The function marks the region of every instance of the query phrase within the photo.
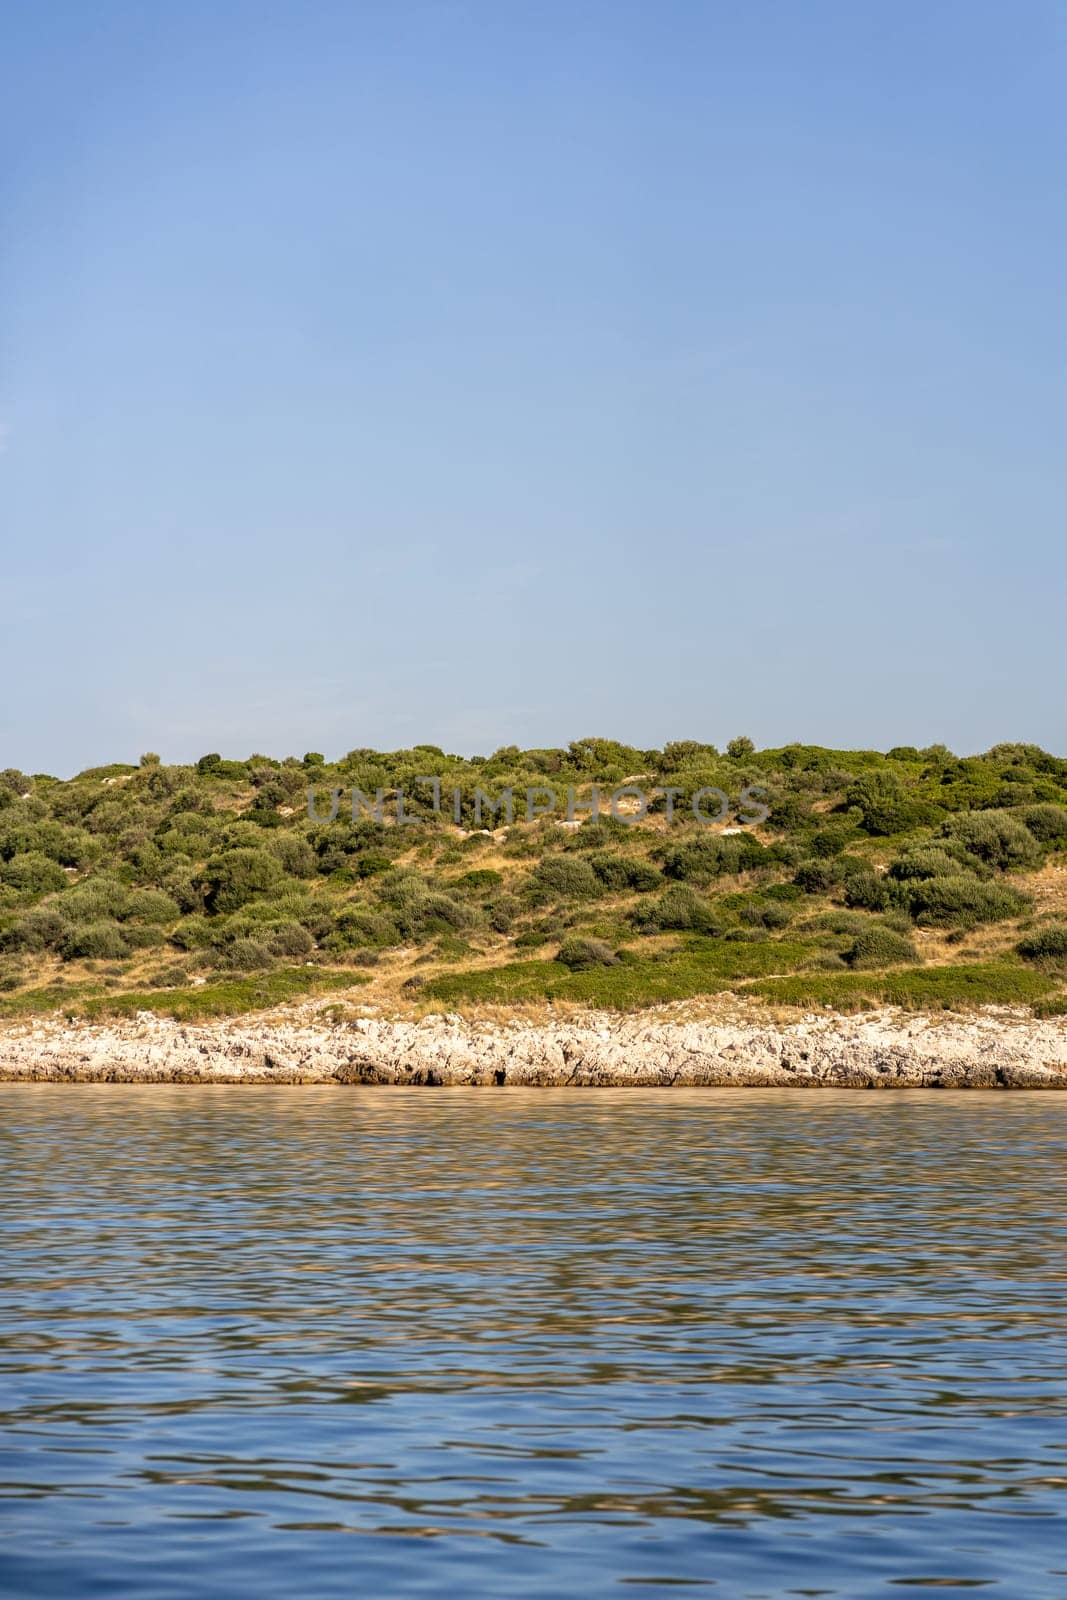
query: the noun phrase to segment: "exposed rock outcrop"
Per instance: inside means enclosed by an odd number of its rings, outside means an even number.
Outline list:
[[[317,1003],[270,1014],[192,1025],[143,1014],[132,1021],[90,1024],[47,1019],[0,1029],[0,1079],[12,1081],[291,1083],[580,1087],[699,1086],[877,1088],[1067,1089],[1067,1020],[1036,1021],[1026,1014],[994,1009],[966,1016],[926,1016],[888,1011],[856,1017],[811,1016],[786,1024],[689,1017],[673,1006],[631,1015],[602,1014],[534,1023],[519,1016],[489,1023],[449,1015],[397,1021],[368,1015],[337,1023]]]

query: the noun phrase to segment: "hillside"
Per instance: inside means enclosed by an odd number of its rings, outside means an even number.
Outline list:
[[[457,758],[428,745],[389,754],[356,749],[340,760],[203,757],[194,767],[162,765],[158,757],[89,770],[69,780],[0,772],[0,1017],[57,1009],[93,1018],[144,1009],[189,1018],[231,1013],[332,990],[386,1006],[461,1011],[487,1004],[572,1003],[627,1008],[730,991],[777,1006],[849,1010],[889,1003],[926,1009],[987,1003],[1022,1005],[1046,1016],[1067,1009],[1067,761],[1025,744],[1007,744],[961,759],[942,747],[849,752],[797,745],[759,752],[739,738],[724,752],[691,740],[649,751],[591,738],[554,750],[503,749],[488,757]],[[538,789],[533,810],[550,804],[544,788],[556,790],[555,806],[527,821],[526,791]],[[712,825],[692,813],[715,816],[720,801],[699,791],[722,790],[729,812]],[[308,788],[323,818],[339,790],[335,821],[308,817]],[[515,820],[488,807],[511,788]],[[592,785],[600,785],[601,819],[588,819]],[[381,813],[352,811],[353,788]]]

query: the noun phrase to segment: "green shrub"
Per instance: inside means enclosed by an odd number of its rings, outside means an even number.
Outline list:
[[[682,845],[667,849],[664,854],[663,869],[666,877],[699,885],[707,885],[720,876],[733,875],[780,859],[774,850],[767,849],[752,835],[729,836],[705,834]]]
[[[199,878],[192,868],[178,865],[165,874],[162,881],[163,890],[177,905],[181,914],[199,912],[203,907],[203,900],[201,883]]]
[[[211,944],[214,930],[213,924],[203,915],[194,914],[182,918],[170,935],[171,941],[180,949],[191,951],[204,948]]]
[[[460,877],[455,884],[456,889],[467,892],[478,894],[495,889],[503,884],[503,875],[494,869],[484,868],[469,871]]]
[[[160,890],[149,888],[133,890],[128,897],[122,914],[124,919],[155,925],[166,924],[176,921],[180,915],[180,907],[169,895]]]
[[[498,933],[505,934],[510,932],[516,918],[520,915],[522,908],[521,902],[514,896],[507,894],[501,894],[490,903],[487,912],[490,927]]]
[[[605,941],[591,937],[574,936],[567,939],[561,944],[557,959],[565,966],[574,972],[596,967],[607,967],[616,965],[619,957]]]
[[[710,934],[721,932],[721,924],[707,901],[690,884],[678,883],[670,886],[654,901],[644,902],[634,911],[633,922],[646,933],[662,930],[688,930]]]
[[[648,892],[662,884],[662,874],[647,861],[601,850],[592,854],[587,858],[597,877],[607,889],[616,891],[635,890],[639,892]]]
[[[289,921],[281,924],[271,931],[269,941],[270,951],[276,956],[299,958],[309,955],[314,947],[314,942],[310,934],[299,922]]]
[[[601,883],[588,861],[579,857],[563,855],[546,857],[538,864],[531,876],[531,882],[539,896],[554,899],[578,899],[594,897],[601,892]]]
[[[290,876],[303,879],[308,879],[316,876],[319,870],[318,859],[308,839],[304,835],[285,832],[271,840],[268,847],[273,855],[278,859],[284,872]]]
[[[84,869],[100,856],[100,845],[84,829],[69,827],[55,820],[45,819],[36,821],[14,821],[0,827],[0,859],[8,860],[20,853],[41,853],[61,865]]]
[[[0,882],[16,890],[23,895],[38,895],[58,891],[67,887],[68,881],[64,869],[51,858],[38,851],[18,852],[8,860],[0,864]]]
[[[940,878],[913,880],[907,886],[908,903],[911,914],[918,922],[937,926],[965,928],[980,923],[995,922],[1022,915],[1029,903],[1028,898],[1006,883],[984,882],[970,876],[962,874]]]
[[[608,851],[600,850],[588,856],[588,862],[599,880],[610,890],[622,891],[628,887],[630,864],[626,857]]]
[[[608,739],[583,739],[568,748],[523,751],[511,746],[490,757],[445,757],[425,747],[391,752],[353,751],[336,767],[254,755],[239,763],[212,753],[193,770],[151,763],[93,768],[71,781],[0,774],[0,943],[19,978],[45,952],[91,945],[94,925],[110,925],[102,943],[149,950],[165,938],[196,961],[231,960],[242,939],[262,947],[273,960],[308,962],[311,944],[361,960],[400,942],[421,943],[425,960],[472,961],[468,937],[476,930],[498,949],[505,939],[552,949],[578,937],[619,944],[619,912],[592,922],[586,908],[629,899],[628,926],[677,936],[636,945],[616,966],[575,970],[551,961],[548,988],[573,997],[622,1003],[712,990],[728,979],[720,960],[787,961],[778,932],[809,892],[848,901],[850,924],[812,919],[801,960],[832,960],[876,926],[909,936],[912,911],[958,940],[981,920],[1018,914],[1028,902],[1002,875],[1038,866],[1047,848],[1067,848],[1067,762],[1030,746],[1008,745],[962,760],[943,749],[902,747],[891,756],[800,745],[723,757],[702,741],[677,741],[662,752],[631,749]],[[414,795],[414,778],[435,769],[471,797],[475,783],[492,793],[533,783],[607,788],[624,780],[679,787],[674,827],[663,830],[664,800],[646,827],[603,819],[567,832],[550,821],[511,827],[502,845],[477,833],[460,840],[442,815],[421,828],[399,828],[344,811],[333,824],[309,825],[303,803],[307,784],[344,787]],[[718,834],[690,819],[690,798],[702,786],[718,785],[733,795],[749,780],[758,781],[771,808],[774,843],[765,846],[750,832]],[[849,844],[864,834],[906,833],[885,876]],[[495,857],[499,850],[525,865],[518,899]],[[808,978],[870,985],[888,980],[829,969]],[[116,968],[109,981],[123,981],[122,956],[79,958]],[[274,969],[254,969],[256,994],[269,990]],[[1032,983],[1047,979],[1021,963],[1016,972]],[[1032,961],[1059,960],[1038,942]],[[696,957],[687,948],[700,938],[706,948]],[[742,893],[738,874],[756,878]]]
[[[283,869],[277,857],[265,850],[237,847],[211,857],[205,867],[203,877],[205,905],[211,914],[227,914],[261,897],[273,894],[280,888],[284,877]]]
[[[412,919],[411,928],[412,933],[423,936],[453,930],[468,930],[478,925],[479,917],[475,909],[444,893],[428,892],[413,907],[418,916]]]
[[[111,921],[100,920],[80,924],[70,929],[64,937],[60,945],[60,953],[64,960],[83,959],[121,959],[130,953],[130,945],[119,926]]]
[[[1027,960],[1058,964],[1067,961],[1067,924],[1049,924],[1028,935],[1019,942],[1016,947],[1017,952]]]
[[[747,925],[772,930],[781,930],[791,923],[793,915],[791,908],[780,900],[762,899],[752,901],[742,905],[738,912],[740,920]]]
[[[219,964],[233,970],[244,971],[266,970],[273,965],[274,958],[268,945],[257,939],[245,937],[234,940],[223,948],[218,957]]]
[[[1041,861],[1042,849],[1034,835],[1018,817],[1005,810],[985,810],[965,813],[952,817],[945,826],[947,835],[958,840],[970,854],[991,866],[1002,870],[1020,869],[1037,865]]]
[[[862,828],[871,836],[887,836],[940,821],[943,814],[939,808],[906,791],[898,775],[888,770],[872,770],[857,778],[845,792],[844,805],[857,811]]]
[[[117,879],[103,874],[98,874],[66,890],[57,904],[63,915],[71,922],[88,923],[125,917],[130,899],[130,890]]]
[[[28,912],[0,934],[0,949],[11,952],[37,953],[57,949],[70,931],[70,923],[55,906],[50,904],[38,907]]]
[[[379,852],[368,851],[357,855],[355,862],[356,875],[360,878],[366,878],[384,873],[392,867],[392,859],[386,854]]]
[[[1054,804],[1040,804],[1028,807],[1022,813],[1022,819],[1029,832],[1043,845],[1063,848],[1067,843],[1067,808]]]
[[[362,947],[383,948],[399,943],[400,937],[396,923],[391,917],[364,904],[349,903],[338,914],[333,932],[326,937],[327,947],[337,950],[353,949]]]
[[[829,892],[840,880],[840,870],[835,859],[813,858],[799,863],[792,882],[806,894],[821,894]]]
[[[938,846],[927,845],[914,847],[903,852],[888,868],[888,875],[893,881],[905,882],[911,879],[918,879],[959,875],[961,870],[968,871],[973,870],[973,863],[967,860],[965,851],[959,851],[966,865],[957,856]]]
[[[872,911],[882,911],[890,904],[890,891],[889,886],[883,877],[871,871],[863,871],[851,875],[845,880],[844,895],[846,905],[851,908],[861,908]]]
[[[848,843],[854,836],[854,830],[849,824],[840,824],[819,829],[810,839],[811,854],[816,857],[834,857],[844,851]]]
[[[854,969],[878,969],[917,962],[918,954],[912,940],[886,926],[873,925],[859,934],[844,958],[848,965]]]

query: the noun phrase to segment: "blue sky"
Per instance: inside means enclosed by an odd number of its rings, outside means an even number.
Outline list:
[[[681,737],[877,746],[943,740],[962,752],[1014,737],[1067,753],[1062,677],[1067,409],[1066,7],[1049,3],[599,3],[126,3],[4,7],[0,404],[2,569],[0,764],[61,773],[154,749],[170,760],[434,742],[464,752],[603,735],[646,746]]]

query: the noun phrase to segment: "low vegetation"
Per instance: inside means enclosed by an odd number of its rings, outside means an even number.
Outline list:
[[[559,1000],[632,1007],[730,990],[780,1004],[810,1006],[1015,1004],[1053,1012],[1067,997],[1067,762],[1032,745],[1008,744],[962,759],[940,746],[871,752],[793,745],[761,752],[741,736],[723,750],[692,740],[650,751],[592,738],[565,747],[458,758],[429,745],[389,753],[357,748],[339,759],[205,756],[190,766],[169,766],[156,757],[88,770],[71,779],[0,772],[0,1017],[57,1009],[97,1017],[149,1010],[190,1018],[227,1014],[352,986],[374,1001],[441,1006]],[[608,813],[606,795],[625,782],[651,797],[647,813],[631,824]],[[730,809],[713,828],[696,821],[691,804],[701,790],[727,794]],[[521,798],[531,786],[550,786],[562,799],[559,811],[527,821]],[[475,797],[516,792],[514,821]],[[756,820],[741,791],[756,787],[769,814]],[[438,811],[424,774],[440,776],[447,799]],[[564,822],[568,787],[584,821]],[[588,817],[594,784],[603,796],[600,819]],[[332,789],[343,794],[336,819],[326,822]],[[399,788],[410,823],[395,820]]]

